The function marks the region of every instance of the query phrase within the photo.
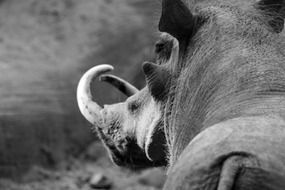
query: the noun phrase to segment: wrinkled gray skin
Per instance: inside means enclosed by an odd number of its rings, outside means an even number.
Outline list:
[[[142,66],[146,76],[147,86],[140,91],[125,90],[132,87],[119,87],[109,78],[103,75],[102,79],[118,87],[123,92],[132,91],[134,95],[130,96],[125,102],[100,108],[97,104],[93,102],[90,93],[90,82],[83,79],[79,84],[77,96],[80,109],[86,119],[93,123],[110,154],[114,162],[120,165],[133,168],[168,165],[168,177],[164,189],[169,190],[179,189],[230,190],[260,190],[264,189],[281,190],[285,188],[285,52],[285,40],[282,35],[284,14],[284,1],[265,0],[261,1],[210,1],[188,1],[186,6],[178,0],[163,0],[163,10],[159,30],[173,35],[163,34],[162,38],[156,46],[157,65],[147,63]],[[87,76],[95,77],[109,70],[105,65],[101,71]],[[267,7],[272,1],[274,6],[267,10]],[[191,9],[192,14],[186,12]]]

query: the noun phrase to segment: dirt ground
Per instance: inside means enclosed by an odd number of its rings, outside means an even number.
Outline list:
[[[85,190],[100,189],[123,190],[156,190],[161,189],[165,179],[164,170],[160,168],[143,170],[135,172],[115,166],[109,159],[105,150],[102,146],[100,142],[94,142],[78,159],[70,159],[62,164],[60,167],[54,170],[46,169],[39,166],[35,166],[30,169],[30,171],[25,174],[22,180],[17,182],[6,179],[0,179],[0,189],[3,190]],[[95,177],[95,182],[91,180]],[[93,186],[97,185],[97,188]]]
[[[91,132],[88,124],[81,115],[76,104],[76,87],[79,79],[86,70],[97,64],[112,64],[115,68],[114,74],[127,79],[138,87],[143,86],[143,78],[139,74],[142,61],[150,57],[151,48],[154,42],[154,32],[152,16],[155,5],[148,0],[122,0],[118,1],[108,0],[27,0],[23,1],[15,0],[0,0],[0,146],[0,190],[82,190],[93,189],[100,186],[106,189],[140,189],[160,189],[164,181],[163,172],[159,169],[134,172],[119,168],[111,163],[101,143],[92,143],[96,138]],[[95,92],[98,103],[109,103],[121,101],[118,91],[105,84],[96,84],[94,89],[101,89]]]
[[[153,19],[152,15],[154,7],[152,1],[142,0],[122,0],[118,1],[108,0],[19,0],[0,0],[0,149],[0,178],[17,178],[28,171],[33,172],[42,170],[38,168],[30,171],[30,167],[36,165],[51,168],[57,168],[58,164],[70,157],[78,157],[86,147],[95,140],[96,136],[91,134],[90,125],[80,114],[76,101],[76,89],[79,79],[86,70],[98,64],[110,64],[114,66],[114,74],[127,80],[139,88],[143,86],[144,82],[141,70],[142,61],[149,59],[154,42],[154,32],[151,32]],[[126,97],[122,96],[118,91],[106,84],[95,81],[92,89],[95,99],[100,105],[123,101]],[[78,160],[65,165],[72,165],[76,163],[83,166],[84,161]],[[64,170],[62,175],[69,173]]]

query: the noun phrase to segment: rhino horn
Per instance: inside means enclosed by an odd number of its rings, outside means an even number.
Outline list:
[[[85,118],[91,123],[95,125],[100,126],[102,118],[100,111],[103,109],[97,104],[97,103],[92,100],[91,87],[91,82],[97,77],[109,71],[113,70],[113,67],[110,65],[100,65],[92,68],[87,71],[81,78],[78,85],[77,90],[77,100],[80,111]]]
[[[135,87],[126,81],[120,78],[113,75],[111,75],[107,74],[109,75],[104,75],[100,76],[99,80],[107,82],[115,87],[127,96],[131,96],[140,91]]]
[[[177,39],[180,43],[184,41],[193,35],[193,32],[196,21],[196,17],[192,15],[192,14],[188,7],[180,0],[163,0],[162,3],[162,11],[160,20],[159,25],[159,31],[168,33]]]
[[[284,26],[285,10],[285,0],[260,0],[257,4],[257,8],[262,11],[263,15],[264,13],[267,19],[268,17],[268,24],[272,27],[275,32],[279,33],[283,30]]]

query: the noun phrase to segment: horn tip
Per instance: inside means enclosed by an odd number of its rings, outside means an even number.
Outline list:
[[[98,65],[103,68],[104,68],[109,71],[114,70],[114,67],[112,65],[106,64],[101,64],[103,65]]]
[[[99,81],[103,82],[101,81],[106,81],[111,78],[110,77],[109,75],[102,75],[100,76],[99,77]]]

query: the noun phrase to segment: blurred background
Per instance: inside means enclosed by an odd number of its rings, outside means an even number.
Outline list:
[[[110,163],[102,146],[95,134],[91,134],[90,125],[81,115],[77,107],[76,96],[76,87],[80,78],[85,71],[95,65],[104,64],[112,64],[115,68],[114,74],[128,80],[140,89],[144,84],[141,68],[142,61],[153,59],[153,45],[158,35],[157,28],[158,19],[160,14],[160,1],[137,0],[0,0],[0,7],[0,170],[0,190],[13,189],[87,189],[101,187],[108,189],[159,189],[163,180],[160,170],[142,171],[134,173],[117,168]],[[108,85],[97,82],[94,86],[93,92],[100,104],[114,103],[126,99],[119,92]],[[155,176],[157,180],[149,181],[149,176]]]

